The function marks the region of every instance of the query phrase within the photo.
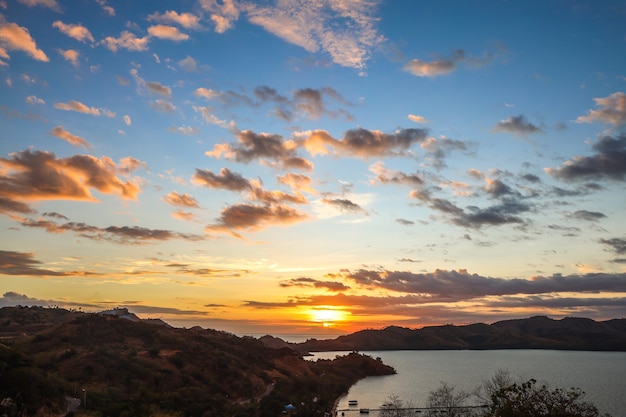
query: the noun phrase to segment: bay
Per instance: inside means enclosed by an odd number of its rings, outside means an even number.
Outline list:
[[[378,409],[392,395],[398,396],[404,403],[414,407],[426,407],[430,391],[437,389],[443,381],[459,390],[471,391],[491,377],[499,370],[507,370],[514,377],[525,381],[532,378],[553,388],[579,388],[586,393],[584,400],[594,403],[602,413],[608,413],[615,417],[626,416],[626,352],[605,352],[537,350],[437,350],[433,351],[365,351],[361,353],[377,358],[396,369],[396,375],[365,378],[352,386],[347,394],[339,400],[338,409],[353,409],[358,416],[358,408]],[[348,352],[318,352],[309,359],[330,359]],[[349,407],[348,400],[358,400],[358,407]]]

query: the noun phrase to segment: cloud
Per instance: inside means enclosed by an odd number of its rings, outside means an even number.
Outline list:
[[[45,104],[45,101],[37,96],[32,95],[26,97],[25,102],[32,105],[41,105]]]
[[[624,125],[626,122],[626,94],[622,92],[616,92],[605,98],[595,98],[596,105],[601,108],[594,110],[589,110],[586,116],[580,116],[575,120],[580,123],[589,123],[597,121],[611,124],[617,127]]]
[[[150,106],[156,110],[157,112],[166,113],[172,113],[176,110],[176,106],[169,101],[164,99],[157,99],[151,102],[150,101]]]
[[[195,208],[199,208],[199,205],[197,201],[194,197],[190,195],[185,193],[181,194],[174,192],[170,192],[164,197],[164,201],[171,205],[180,207]]]
[[[288,173],[283,176],[278,176],[277,178],[279,183],[284,184],[288,186],[293,190],[301,192],[306,192],[311,194],[315,194],[319,193],[311,186],[312,179],[305,175],[292,173]]]
[[[51,25],[58,29],[64,34],[74,39],[84,43],[89,40],[91,43],[95,43],[95,39],[89,30],[84,26],[80,24],[66,24],[60,21],[56,21]]]
[[[369,130],[361,128],[346,131],[342,139],[338,140],[333,138],[327,131],[321,130],[302,133],[307,136],[303,141],[304,148],[313,155],[326,155],[332,150],[339,155],[356,157],[365,159],[386,156],[411,156],[410,146],[425,140],[427,136],[427,130],[421,129],[400,129],[390,135],[377,130]]]
[[[239,143],[233,144],[217,144],[212,151],[207,151],[205,154],[210,157],[217,158],[224,158],[239,162],[248,163],[255,160],[260,160],[276,167],[286,169],[294,169],[311,170],[314,164],[296,155],[297,145],[294,141],[284,141],[280,135],[272,135],[264,133],[256,133],[250,130],[246,130],[238,133],[237,138]]]
[[[123,118],[124,123],[129,126],[132,124],[131,117],[128,115],[124,115]]]
[[[310,288],[325,289],[328,291],[337,292],[341,292],[350,290],[351,288],[340,282],[332,281],[323,281],[305,277],[301,277],[288,280],[280,283],[279,285],[284,288],[295,287]]]
[[[498,204],[483,208],[472,206],[468,207],[467,210],[459,207],[450,201],[442,198],[434,198],[428,190],[421,189],[411,191],[409,196],[423,202],[430,208],[441,213],[455,225],[468,228],[479,229],[485,226],[498,226],[510,224],[516,224],[523,225],[527,222],[517,215],[531,210],[530,206],[512,199],[506,200]]]
[[[557,168],[544,168],[545,171],[556,178],[568,181],[607,178],[615,180],[624,181],[626,174],[626,134],[622,133],[618,137],[604,136],[597,141],[592,147],[596,154],[591,156],[577,156],[566,162]]]
[[[576,220],[581,220],[594,222],[602,219],[607,217],[604,213],[598,212],[593,212],[585,210],[578,210],[567,217],[570,217]]]
[[[35,42],[31,36],[27,28],[22,27],[14,23],[6,23],[0,20],[0,55],[7,60],[8,56],[6,50],[16,50],[25,52],[33,58],[33,59],[44,62],[49,62],[49,58],[47,56],[42,50],[38,48]]]
[[[134,167],[123,161],[117,164],[108,157],[99,158],[89,155],[76,155],[65,158],[57,158],[53,153],[40,151],[25,150],[20,152],[12,153],[10,159],[0,158],[0,197],[21,203],[40,200],[57,200],[98,201],[91,193],[92,188],[104,194],[118,194],[122,199],[135,200],[141,188],[134,182],[121,179],[117,174],[126,174]]]
[[[37,6],[51,9],[52,10],[58,12],[62,11],[61,10],[56,0],[17,0],[21,3],[29,7],[37,7]]]
[[[25,227],[45,229],[49,233],[60,234],[68,232],[72,232],[83,238],[98,241],[106,241],[121,244],[135,245],[139,244],[177,239],[181,239],[191,241],[199,241],[204,239],[203,236],[160,229],[152,229],[136,226],[109,226],[104,228],[91,225],[85,223],[69,222],[61,224],[47,220],[40,220],[24,219],[19,223]]]
[[[192,126],[179,126],[177,127],[173,126],[168,128],[168,132],[177,133],[181,134],[182,135],[195,135],[199,133],[200,129],[196,126],[190,127]]]
[[[352,1],[348,3],[335,1],[309,2],[298,0],[284,0],[275,5],[263,5],[255,3],[247,3],[245,8],[249,21],[264,28],[264,29],[289,43],[296,45],[312,53],[322,51],[330,55],[334,63],[346,67],[361,69],[366,68],[366,63],[370,56],[370,51],[384,41],[384,37],[378,34],[376,28],[377,19],[374,15],[377,3],[368,1]]]
[[[202,87],[195,89],[194,91],[194,95],[207,99],[211,99],[215,98],[220,94],[212,90]]]
[[[222,168],[217,175],[209,170],[196,169],[196,172],[192,178],[192,182],[209,188],[218,189],[222,189],[239,192],[248,191],[248,199],[262,202],[268,205],[272,204],[289,203],[303,204],[307,200],[300,194],[293,195],[278,191],[272,191],[264,190],[259,181],[250,181],[244,178],[239,174],[231,172],[228,168]]]
[[[489,296],[498,296],[523,294],[528,295],[558,293],[595,293],[603,291],[612,292],[626,292],[626,274],[613,274],[597,273],[565,276],[558,274],[546,277],[536,276],[526,279],[515,278],[513,279],[495,278],[471,274],[465,270],[436,270],[431,273],[416,273],[405,271],[377,271],[361,269],[353,272],[343,272],[339,274],[345,279],[368,289],[383,289],[400,293],[418,294],[426,299],[434,297],[440,301],[460,301]]]
[[[517,116],[512,116],[507,119],[501,121],[496,124],[492,130],[495,132],[500,132],[511,133],[515,135],[526,136],[524,135],[539,133],[544,132],[541,128],[527,121],[524,115],[519,115]]]
[[[369,169],[375,176],[374,183],[391,184],[397,184],[413,186],[420,186],[425,182],[420,174],[406,174],[402,172],[385,168],[384,162],[380,161],[371,165]]]
[[[69,143],[74,146],[80,146],[86,149],[91,148],[91,144],[84,139],[78,136],[72,134],[68,131],[64,130],[62,126],[58,126],[53,128],[50,134],[63,140]]]
[[[96,0],[96,1],[102,8],[105,13],[107,13],[108,16],[115,16],[115,9],[112,7],[107,5],[106,0]]]
[[[197,64],[196,60],[192,57],[191,56],[187,56],[187,57],[179,61],[178,64],[181,68],[187,72],[193,72],[197,71]]]
[[[144,37],[140,38],[128,31],[123,31],[118,38],[112,37],[110,36],[105,38],[102,42],[107,48],[116,53],[119,48],[125,49],[131,51],[146,51],[148,48],[149,36]]]
[[[496,57],[492,54],[487,54],[482,58],[478,58],[467,54],[463,49],[458,49],[453,52],[450,57],[430,61],[426,61],[419,59],[414,59],[410,61],[405,65],[404,70],[416,76],[423,77],[436,77],[448,74],[454,71],[458,68],[459,63],[474,67],[483,66],[491,61]]]
[[[34,254],[30,253],[11,251],[0,250],[0,275],[35,276],[55,277],[93,275],[95,273],[90,273],[82,271],[57,271],[38,267],[43,263],[34,258]],[[10,298],[16,301],[28,301],[28,299],[18,294],[9,292],[4,294],[4,298]]]
[[[446,166],[444,161],[450,151],[456,150],[467,151],[468,147],[465,142],[448,138],[443,136],[437,138],[433,137],[429,137],[420,142],[421,149],[427,153],[427,160],[434,168],[442,168]]]
[[[369,213],[359,205],[355,203],[348,199],[342,198],[325,198],[321,199],[322,203],[327,204],[335,208],[344,213],[357,214],[362,214],[369,215]]]
[[[302,116],[306,118],[316,120],[323,116],[327,116],[334,119],[342,117],[349,121],[354,118],[346,109],[341,108],[334,110],[329,107],[329,102],[332,101],[342,104],[348,104],[341,95],[334,89],[330,87],[324,87],[319,89],[309,88],[296,89],[291,93],[291,97],[278,93],[278,91],[268,86],[260,86],[254,89],[254,95],[258,102],[257,104],[251,100],[240,100],[242,103],[254,106],[270,103],[276,106],[272,112],[280,119],[291,122],[298,116]],[[216,96],[224,101],[224,97],[220,97],[222,93]]]
[[[11,199],[7,197],[0,196],[0,213],[8,214],[10,213],[33,214],[37,212],[27,204]]]
[[[622,255],[626,254],[626,239],[622,238],[612,238],[608,239],[600,239],[600,243],[604,244],[610,247],[612,251],[613,251],[617,254]]]
[[[427,123],[429,122],[425,117],[418,115],[410,114],[406,117],[408,117],[408,119],[416,123]]]
[[[290,207],[283,205],[256,205],[243,203],[229,206],[223,209],[219,218],[215,224],[207,226],[204,231],[209,232],[213,231],[230,233],[236,237],[241,237],[236,231],[240,230],[257,231],[270,226],[292,224],[306,220],[309,217],[304,213]]]
[[[178,42],[188,40],[190,36],[184,33],[180,32],[178,28],[172,26],[162,25],[156,25],[154,26],[150,26],[147,30],[150,36],[162,39],[170,40]]]
[[[231,172],[228,168],[222,168],[217,175],[209,170],[196,169],[196,171],[191,180],[196,184],[200,184],[206,187],[214,189],[223,189],[233,191],[243,191],[251,188],[252,186],[249,181],[240,175],[241,174]]]
[[[69,111],[73,111],[85,114],[96,116],[104,115],[108,117],[115,117],[115,113],[112,112],[106,109],[99,109],[94,107],[90,107],[76,100],[72,100],[67,103],[55,103],[54,108],[61,110]]]
[[[65,50],[59,49],[58,51],[61,56],[67,61],[68,61],[74,66],[78,67],[80,64],[78,59],[80,55],[78,51],[70,49],[71,50]]]
[[[162,95],[166,97],[171,98],[171,88],[168,87],[161,84],[157,82],[147,82],[143,85],[151,92],[157,94]]]
[[[165,23],[176,24],[181,26],[187,29],[200,29],[200,18],[193,14],[188,12],[178,13],[175,11],[171,10],[160,14],[156,12],[148,16],[147,21],[153,21],[159,23]]]
[[[215,23],[215,32],[219,33],[223,33],[233,27],[233,22],[239,19],[240,12],[235,0],[225,0],[220,3],[215,0],[199,0],[198,2],[203,10],[210,13],[210,19]]]

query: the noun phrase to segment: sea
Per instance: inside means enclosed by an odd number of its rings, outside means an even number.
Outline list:
[[[351,387],[348,393],[339,400],[336,410],[349,410],[342,413],[347,417],[359,417],[359,409],[366,408],[373,410],[378,409],[393,396],[398,397],[407,407],[426,407],[429,393],[445,383],[459,390],[470,392],[501,370],[508,371],[512,377],[526,381],[532,378],[539,384],[545,384],[552,388],[578,388],[585,392],[584,400],[594,403],[602,414],[607,413],[614,417],[626,417],[626,352],[606,352],[539,350],[450,350],[414,351],[365,351],[359,352],[381,360],[396,369],[397,375],[370,377],[361,380]],[[331,359],[349,352],[318,352],[307,358],[310,360]],[[351,399],[359,402],[357,407],[347,404]]]

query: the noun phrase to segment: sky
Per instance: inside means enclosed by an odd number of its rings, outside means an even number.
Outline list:
[[[624,1],[279,0],[275,1],[216,0],[146,1],[80,0],[0,0],[0,306],[54,306],[92,312],[124,307],[143,318],[160,318],[175,326],[212,328],[240,334],[293,334],[326,336],[394,325],[417,328],[427,325],[485,323],[544,314],[555,319],[572,316],[603,320],[626,317],[626,8]]]

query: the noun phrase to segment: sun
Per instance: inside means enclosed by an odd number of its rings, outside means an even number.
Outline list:
[[[348,313],[346,311],[339,309],[325,306],[321,306],[310,309],[309,313],[311,317],[311,321],[319,323],[325,327],[329,327],[339,322],[345,321]]]

